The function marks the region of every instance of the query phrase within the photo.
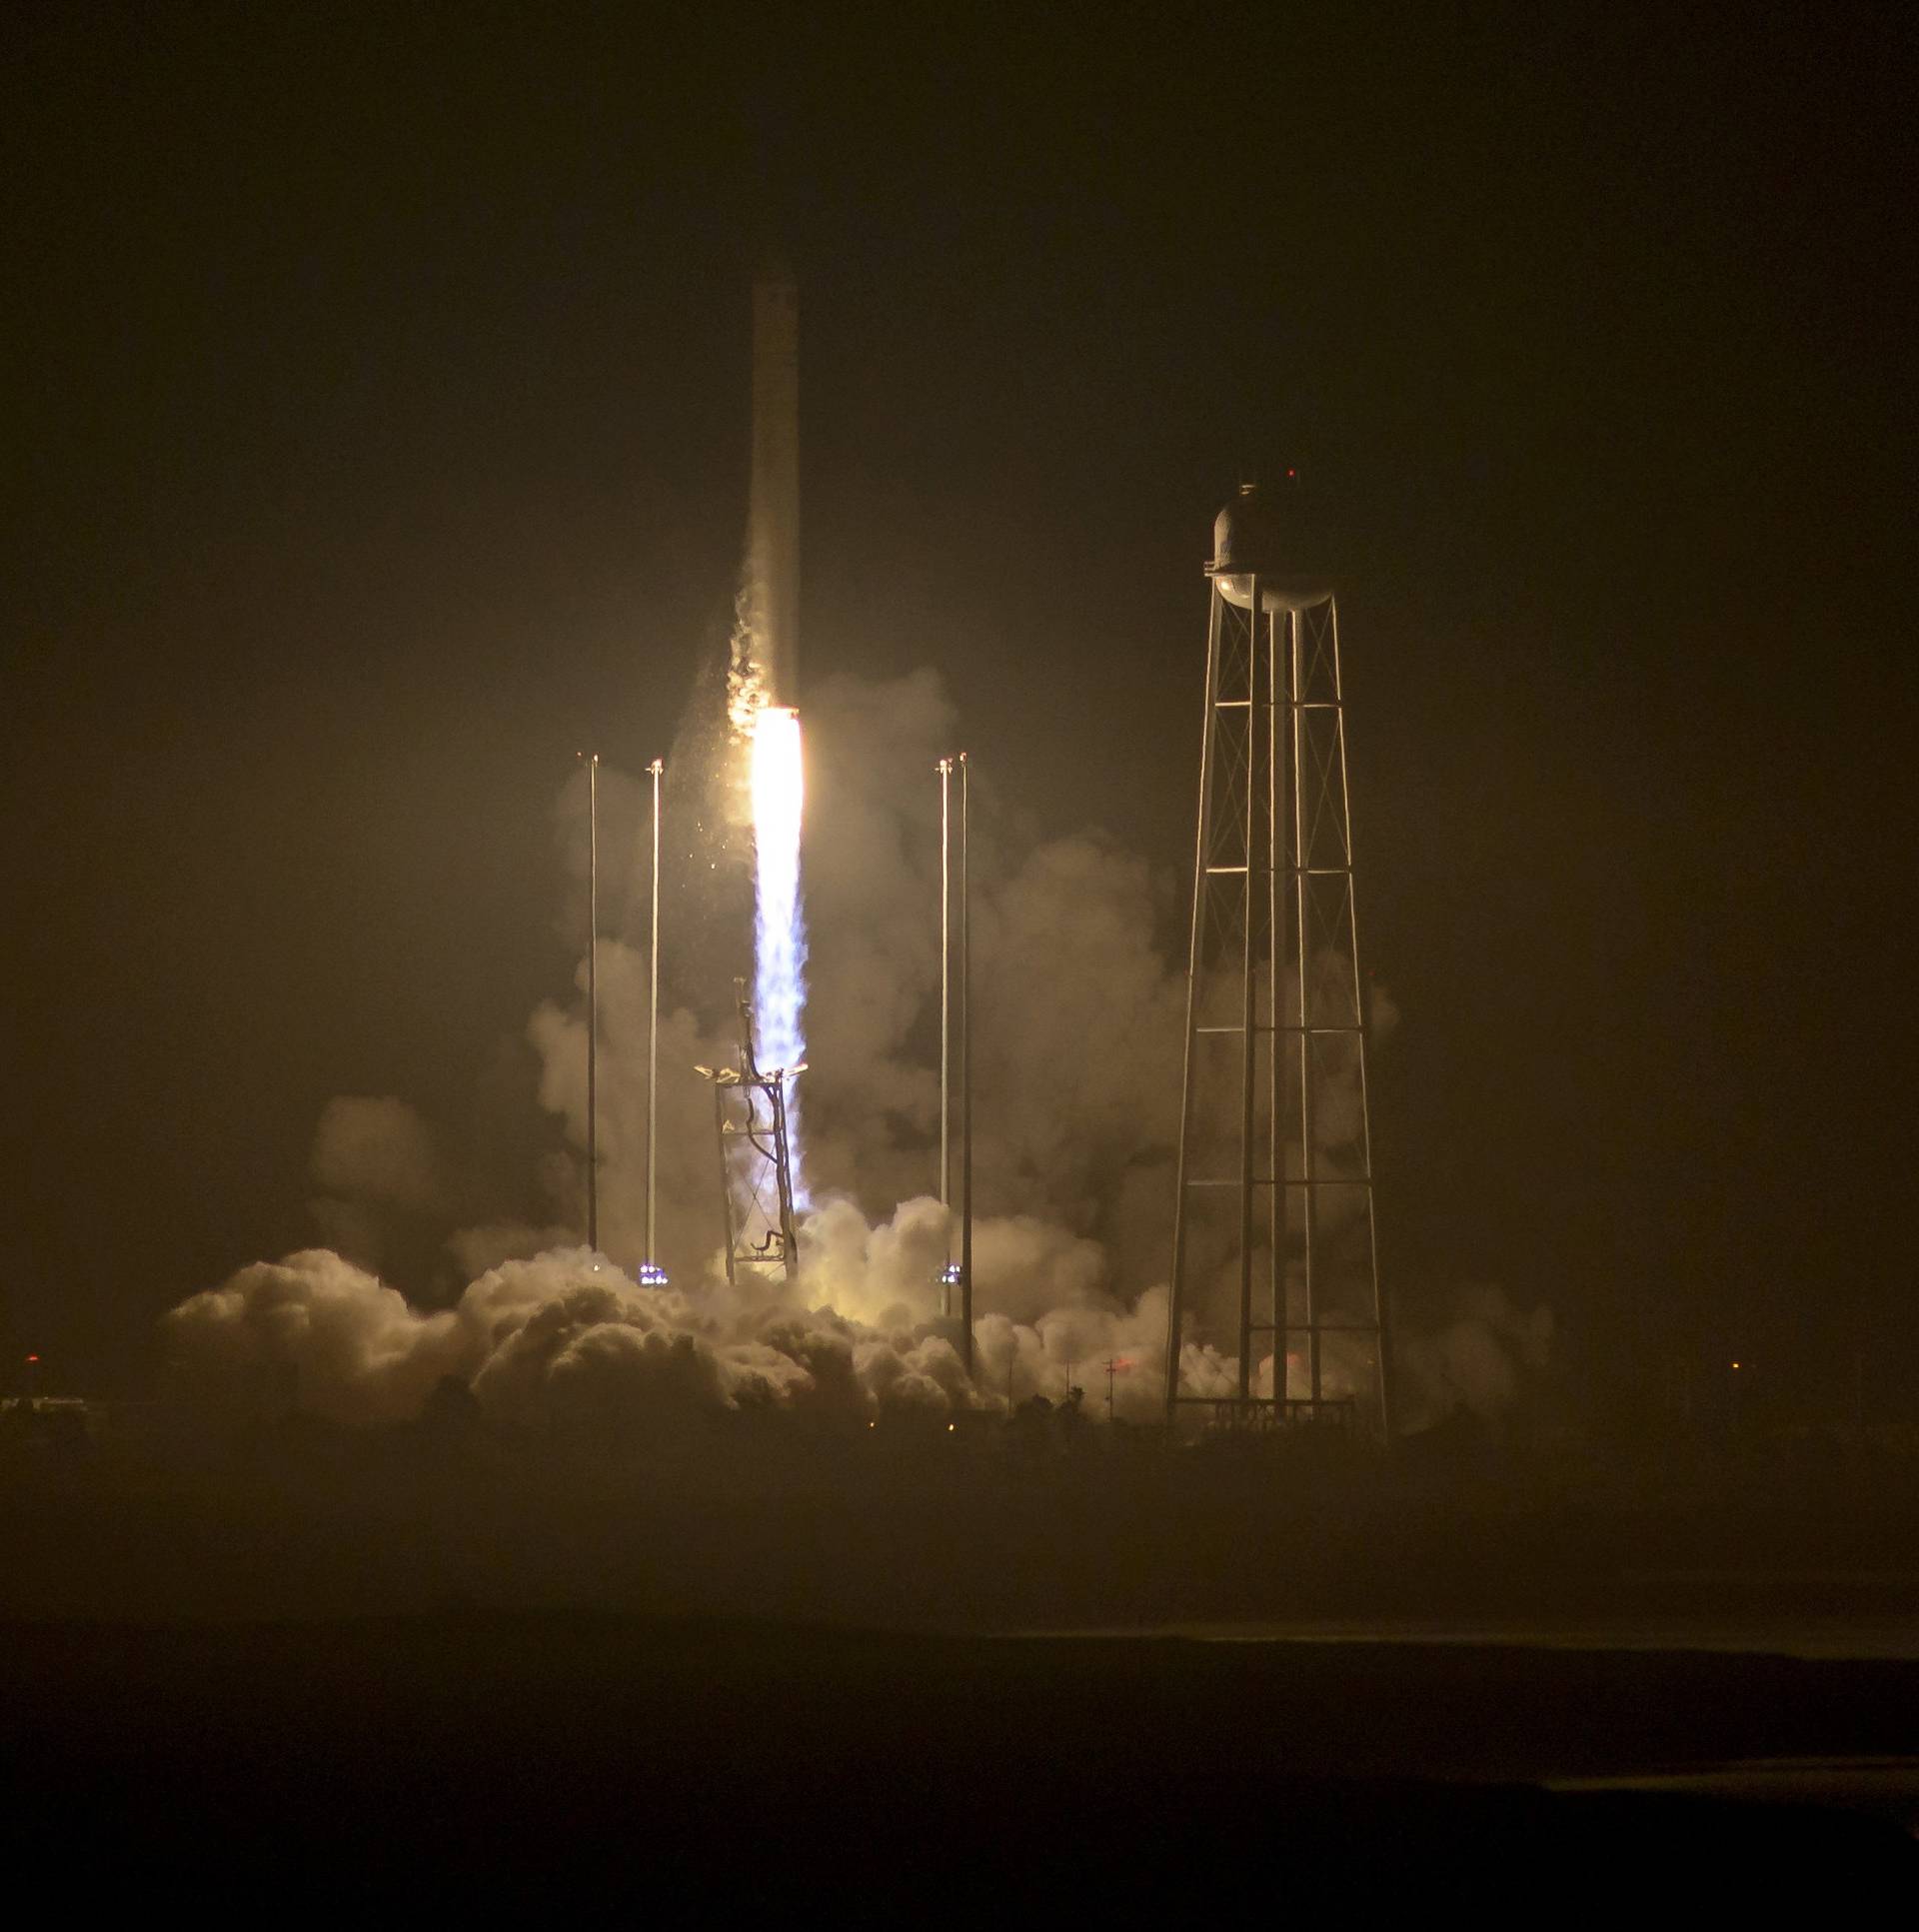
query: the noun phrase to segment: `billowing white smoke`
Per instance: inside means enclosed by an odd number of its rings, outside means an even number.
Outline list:
[[[344,1424],[394,1422],[417,1414],[439,1379],[469,1368],[469,1337],[455,1313],[422,1315],[375,1276],[330,1250],[316,1249],[242,1268],[220,1287],[188,1298],[164,1319],[169,1367],[183,1392],[215,1405],[262,1411],[291,1405]]]
[[[292,1376],[301,1405],[348,1422],[414,1414],[443,1375],[459,1375],[498,1414],[557,1413],[568,1404],[635,1415],[769,1403],[871,1417],[885,1403],[992,1403],[1084,1388],[1088,1410],[1113,1412],[1145,1418],[1159,1412],[1184,981],[1155,943],[1155,906],[1146,867],[1093,834],[1031,844],[1015,857],[989,781],[975,788],[973,938],[975,1117],[975,1393],[933,1318],[948,1229],[932,1192],[936,1161],[939,837],[936,760],[956,743],[951,706],[933,674],[883,682],[833,680],[811,702],[808,883],[813,941],[808,1028],[809,1152],[816,1209],[804,1219],[799,1283],[737,1297],[718,1270],[721,1180],[710,1093],[691,1067],[732,1060],[730,1013],[661,1012],[659,1253],[678,1287],[642,1290],[616,1268],[644,1251],[647,977],[645,945],[599,940],[602,1258],[579,1250],[586,1093],[583,1007],[543,1004],[529,1024],[541,1102],[569,1143],[543,1170],[544,1212],[456,1227],[448,1167],[419,1117],[397,1099],[335,1101],[324,1117],[313,1156],[322,1227],[357,1260],[316,1250],[247,1269],[169,1317],[171,1352],[190,1381],[240,1394]],[[1547,1329],[1488,1305],[1460,1311],[1432,1337],[1398,1337],[1403,1420],[1502,1401],[1542,1353]],[[442,1312],[417,1312],[371,1271],[403,1228],[434,1217],[468,1287]],[[637,788],[602,774],[603,904],[621,897],[608,824],[644,824]],[[1203,1313],[1183,1353],[1181,1381],[1189,1393],[1232,1392],[1237,1364],[1208,1345]],[[1271,1389],[1270,1361],[1255,1364],[1255,1387]],[[1375,994],[1374,1027],[1395,1017]]]
[[[491,1268],[472,1283],[451,1310],[423,1313],[371,1273],[325,1249],[243,1268],[222,1286],[187,1299],[165,1319],[167,1351],[175,1388],[192,1397],[260,1413],[292,1407],[347,1425],[388,1423],[415,1417],[445,1376],[468,1383],[485,1412],[528,1427],[595,1420],[643,1430],[696,1414],[775,1406],[851,1424],[903,1407],[947,1412],[971,1400],[953,1342],[929,1330],[920,1263],[943,1239],[944,1213],[934,1201],[908,1203],[891,1229],[865,1231],[850,1208],[833,1209],[801,1289],[766,1283],[736,1295],[722,1283],[697,1291],[640,1285],[589,1249],[569,1246]],[[861,1322],[833,1311],[843,1301],[880,1318]]]
[[[1146,866],[1091,834],[1035,844],[1008,865],[989,778],[975,798],[973,941],[976,1105],[975,1200],[994,1214],[1026,1213],[1103,1244],[1117,1294],[1133,1296],[1165,1273],[1183,986],[1154,944],[1155,908]],[[939,828],[936,759],[955,743],[953,713],[938,678],[924,672],[890,682],[833,679],[808,707],[808,1163],[816,1199],[852,1198],[874,1222],[936,1185]],[[675,1277],[701,1275],[721,1235],[711,1094],[689,1069],[733,1060],[732,1018],[722,1002],[735,963],[713,960],[711,1020],[668,1006],[661,1019],[660,1249]],[[640,1252],[645,1163],[647,963],[642,932],[632,944],[606,937],[599,942],[601,1228],[609,1252],[630,1259]],[[542,1105],[561,1119],[575,1158],[554,1172],[551,1219],[578,1227],[585,1130],[585,1020],[579,1002],[544,1005],[532,1020]],[[616,775],[602,774],[602,892],[607,895],[608,822],[631,809]],[[685,908],[668,906],[668,953],[685,947],[675,921]],[[692,780],[668,774],[669,817]]]
[[[488,1268],[447,1311],[421,1312],[375,1275],[328,1250],[302,1250],[277,1263],[256,1263],[175,1308],[165,1321],[168,1363],[177,1391],[214,1405],[267,1414],[290,1407],[350,1426],[410,1420],[446,1376],[469,1384],[486,1413],[528,1427],[596,1420],[642,1430],[694,1414],[770,1406],[849,1424],[906,1408],[940,1412],[1039,1394],[1058,1402],[1076,1385],[1100,1408],[1109,1382],[1115,1415],[1146,1418],[1159,1412],[1165,1306],[1161,1289],[1126,1307],[1104,1291],[1104,1256],[1095,1245],[1028,1217],[981,1221],[974,1244],[980,1300],[997,1306],[977,1323],[978,1389],[968,1383],[952,1340],[934,1317],[934,1278],[946,1251],[946,1210],[922,1196],[873,1227],[850,1201],[829,1202],[808,1221],[799,1283],[711,1281],[692,1291],[642,1286],[587,1248],[563,1247]],[[1197,1390],[1229,1391],[1232,1364],[1196,1345],[1186,1350],[1185,1376]]]
[[[1155,945],[1155,908],[1146,867],[1095,834],[1032,843],[1013,853],[988,767],[974,781],[972,941],[975,1200],[994,1214],[1032,1214],[1106,1246],[1121,1292],[1136,1293],[1165,1273],[1184,983]],[[934,1183],[937,1140],[940,840],[937,759],[957,744],[955,718],[939,679],[925,671],[891,682],[831,680],[809,705],[812,787],[807,889],[813,938],[809,1028],[810,1152],[816,1193],[846,1192],[875,1216]]]

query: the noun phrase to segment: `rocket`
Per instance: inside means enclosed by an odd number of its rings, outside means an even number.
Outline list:
[[[789,274],[769,269],[756,278],[753,294],[752,442],[748,560],[754,655],[763,680],[766,702],[779,707],[796,708],[799,701],[799,518],[798,291]]]

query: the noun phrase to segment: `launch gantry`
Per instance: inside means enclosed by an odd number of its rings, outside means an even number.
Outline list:
[[[798,1251],[786,1102],[786,1081],[804,1070],[804,1066],[762,1069],[757,1062],[752,1004],[744,978],[735,981],[740,1030],[739,1067],[695,1069],[713,1085],[727,1237],[726,1260],[729,1281],[738,1284],[741,1270],[776,1271],[789,1281],[797,1274]]]

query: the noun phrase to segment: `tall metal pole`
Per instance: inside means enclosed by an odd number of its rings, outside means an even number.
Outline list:
[[[660,939],[661,803],[663,761],[657,758],[648,767],[652,782],[652,829],[651,914],[648,1048],[649,1058],[645,1259],[650,1268],[657,1264],[657,1094]]]
[[[1284,1424],[1288,1394],[1287,1205],[1283,1095],[1286,1066],[1282,1058],[1281,1002],[1285,947],[1286,902],[1280,881],[1286,854],[1280,769],[1286,758],[1286,736],[1280,729],[1281,660],[1297,620],[1295,613],[1274,613],[1268,639],[1265,709],[1267,740],[1267,827],[1266,860],[1270,964],[1264,1024],[1268,1040],[1269,1208],[1269,1280],[1274,1420]]]
[[[952,1182],[951,1147],[951,779],[954,760],[945,757],[937,764],[941,783],[941,1033],[939,1198],[943,1207],[951,1208]],[[949,1264],[952,1258],[951,1228],[949,1223],[947,1253]]]
[[[1254,1169],[1256,974],[1255,875],[1258,805],[1258,756],[1257,679],[1260,624],[1260,581],[1256,572],[1249,577],[1246,708],[1246,799],[1243,827],[1244,877],[1242,942],[1240,1174],[1239,1179],[1239,1306],[1238,1399],[1245,1404],[1251,1393],[1253,1240],[1255,1173]]]
[[[969,997],[970,962],[969,879],[968,865],[969,797],[967,756],[963,751],[958,757],[960,782],[960,995],[961,1058],[961,1250],[960,1255],[962,1340],[961,1359],[969,1376],[973,1368],[972,1193],[972,1064]]]
[[[1296,1010],[1300,1060],[1299,1128],[1301,1171],[1301,1231],[1307,1359],[1307,1391],[1315,1420],[1322,1392],[1318,1292],[1314,1252],[1317,1211],[1312,1088],[1316,1070],[1312,1026],[1316,1005],[1309,984],[1313,968],[1309,872],[1312,856],[1304,801],[1304,708],[1307,694],[1304,627],[1296,621],[1289,626],[1290,765],[1297,975]]]
[[[598,1251],[597,1185],[598,1173],[597,1140],[597,773],[599,758],[597,753],[588,756],[589,786],[589,908],[587,1105],[587,1230],[589,1247]]]

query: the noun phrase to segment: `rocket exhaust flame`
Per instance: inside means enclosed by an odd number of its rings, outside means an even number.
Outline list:
[[[800,888],[804,777],[800,720],[795,710],[765,705],[754,718],[751,785],[755,843],[755,1023],[760,1061],[768,1070],[798,1068],[805,1058],[804,1018],[807,948]],[[790,1074],[785,1083],[795,1208],[811,1206],[804,1176],[797,1082]]]

